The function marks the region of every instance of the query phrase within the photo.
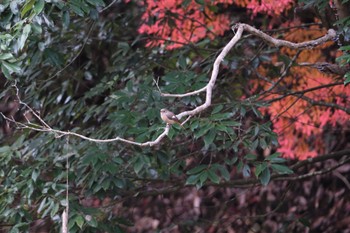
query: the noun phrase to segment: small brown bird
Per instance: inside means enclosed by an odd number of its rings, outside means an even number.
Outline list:
[[[174,113],[166,109],[161,109],[160,112],[161,119],[165,122],[170,125],[177,124],[179,124],[182,128],[183,126],[181,124],[180,120],[178,119]]]

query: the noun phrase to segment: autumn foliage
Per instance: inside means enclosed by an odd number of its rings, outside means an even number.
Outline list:
[[[285,77],[282,82],[286,86],[290,86],[289,91],[300,94],[287,96],[279,101],[273,102],[266,112],[270,115],[274,125],[275,130],[278,134],[280,147],[278,151],[283,153],[284,157],[304,159],[315,156],[321,153],[326,153],[327,142],[323,135],[323,131],[329,131],[330,128],[334,129],[349,122],[349,116],[341,107],[346,107],[350,93],[350,89],[344,86],[339,78],[333,75],[327,74],[309,66],[296,66],[291,68],[290,74]],[[321,30],[317,27],[311,27],[307,29],[296,29],[285,35],[285,39],[290,41],[299,42],[310,40],[320,37],[326,33],[326,30]],[[330,47],[333,43],[328,43],[315,49],[301,51],[296,61],[299,64],[313,64],[317,62],[326,62],[327,59],[322,52],[326,48]],[[295,56],[296,51],[288,49],[281,49],[281,53],[285,54],[291,57]],[[282,93],[268,95],[270,96],[264,99],[270,99],[278,98]],[[336,104],[336,108],[332,108],[332,103]],[[264,84],[268,88],[268,84]],[[266,73],[266,69],[263,73]]]
[[[262,96],[261,99],[271,101],[271,105],[263,111],[270,116],[273,123],[274,130],[279,136],[279,151],[286,157],[304,159],[315,156],[320,153],[324,153],[326,142],[323,133],[331,127],[336,128],[350,121],[347,113],[341,109],[348,104],[349,89],[334,80],[334,75],[328,75],[310,66],[297,66],[290,67],[287,75],[282,79],[280,84],[288,88],[289,93],[295,92],[300,94],[289,94],[277,101],[272,100],[288,93],[281,91],[277,92],[273,91],[267,96]],[[278,17],[293,6],[294,2],[290,0],[276,1],[271,0],[255,1],[240,0],[234,1],[184,1],[180,0],[168,1],[158,1],[148,0],[145,12],[141,18],[145,21],[139,29],[139,33],[147,34],[151,36],[146,45],[150,47],[155,46],[163,46],[169,50],[179,48],[187,44],[196,43],[205,38],[214,39],[230,29],[230,16],[227,12],[218,14],[216,6],[221,4],[224,8],[233,5],[248,8],[253,18],[259,13],[270,15],[272,19]],[[283,27],[297,27],[282,34],[284,39],[295,42],[300,42],[315,39],[325,34],[327,30],[314,26],[304,29],[297,28],[300,22],[296,21],[284,24]],[[313,64],[317,62],[326,62],[335,57],[326,57],[322,50],[332,46],[332,42],[314,49],[301,51],[294,62]],[[260,85],[266,91],[272,84],[258,80],[252,79],[253,85],[257,90]],[[282,48],[278,53],[293,57],[298,51]],[[262,63],[258,69],[263,76],[269,76],[268,68]],[[276,52],[271,61],[277,65],[278,55]],[[267,77],[276,81],[280,77]],[[332,103],[338,107],[333,107]]]

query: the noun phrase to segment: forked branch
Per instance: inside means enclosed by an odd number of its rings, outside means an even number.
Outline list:
[[[197,95],[203,92],[206,92],[205,103],[192,110],[182,112],[176,116],[180,119],[183,117],[188,116],[187,121],[194,115],[203,111],[211,105],[213,88],[214,88],[218,75],[220,65],[226,56],[232,48],[242,37],[243,32],[246,31],[260,38],[274,46],[279,47],[283,46],[294,49],[306,48],[310,49],[322,44],[335,38],[337,33],[331,28],[326,35],[315,40],[305,42],[297,43],[276,39],[257,29],[249,25],[240,23],[231,28],[235,32],[234,36],[222,50],[214,62],[211,76],[206,86],[200,89],[181,94],[160,93],[164,97],[176,97],[181,98],[189,96]],[[57,137],[70,136],[74,136],[93,142],[101,143],[114,142],[118,141],[142,147],[149,146],[153,146],[159,144],[163,138],[167,136],[171,127],[167,125],[162,133],[153,141],[142,142],[137,142],[119,137],[108,139],[95,139],[78,133],[67,131],[63,131],[54,129],[47,123],[31,108],[20,100],[17,87],[17,97],[20,103],[26,107],[39,121],[42,125],[35,125],[28,123],[27,124],[21,123],[7,117],[1,112],[2,116],[7,120],[16,124],[20,127],[29,129],[35,131],[54,133]]]

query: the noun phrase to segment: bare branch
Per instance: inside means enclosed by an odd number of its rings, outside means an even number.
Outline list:
[[[294,49],[298,49],[303,48],[311,49],[315,47],[333,39],[336,37],[336,33],[334,29],[329,29],[326,35],[315,40],[304,42],[299,43],[295,43],[283,40],[277,39],[276,39],[257,29],[249,25],[245,24],[239,24],[238,26],[243,28],[247,31],[254,35],[259,37],[273,45],[277,47],[286,47]]]
[[[183,123],[187,122],[192,116],[201,112],[208,108],[211,104],[212,98],[212,92],[218,76],[219,70],[219,66],[233,46],[241,39],[244,30],[249,32],[254,35],[259,37],[277,47],[283,46],[294,49],[305,48],[309,49],[324,43],[336,37],[336,34],[334,30],[330,29],[326,35],[318,39],[306,42],[297,43],[276,39],[253,27],[246,24],[239,23],[232,28],[236,32],[235,35],[219,54],[214,63],[212,73],[210,79],[205,87],[199,89],[194,91],[182,94],[178,94],[160,93],[164,97],[178,97],[180,98],[199,94],[206,91],[206,96],[204,104],[201,105],[192,110],[182,112],[176,116],[180,119],[185,116],[189,116]],[[164,132],[159,135],[156,140],[142,143],[117,137],[110,139],[95,139],[74,132],[57,130],[51,127],[28,105],[20,100],[18,93],[18,89],[15,84],[17,92],[17,97],[20,103],[26,107],[40,122],[43,125],[35,125],[35,127],[31,124],[25,124],[17,122],[13,119],[7,118],[4,114],[0,113],[5,119],[22,127],[36,131],[47,132],[54,133],[57,137],[68,136],[74,136],[93,142],[99,143],[114,142],[118,141],[139,146],[153,146],[160,143],[161,140],[168,135],[170,128],[169,124],[165,127]],[[157,82],[155,82],[158,89],[160,92],[160,89]],[[61,70],[53,76],[51,78],[63,71]],[[63,70],[69,65],[72,63],[69,63]],[[91,32],[91,26],[89,33]]]

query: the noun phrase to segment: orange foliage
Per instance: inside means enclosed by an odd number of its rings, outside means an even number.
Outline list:
[[[259,13],[267,14],[273,16],[277,16],[281,14],[283,12],[290,9],[295,1],[291,0],[278,0],[280,1],[272,0],[236,0],[237,4],[248,9],[252,10],[254,16]]]
[[[143,33],[155,36],[157,38],[149,41],[146,45],[151,47],[158,46],[163,46],[166,40],[168,42],[165,46],[166,49],[173,49],[181,47],[186,44],[197,42],[202,39],[208,37],[212,39],[217,36],[223,34],[230,26],[228,15],[218,15],[212,12],[209,8],[210,0],[205,1],[209,4],[204,6],[192,1],[186,6],[182,6],[183,0],[161,0],[157,1],[151,0],[147,0],[147,8],[142,18],[146,23],[139,28],[139,33]],[[222,1],[215,1],[215,4],[222,3],[232,3],[232,1],[220,0]],[[151,23],[154,17],[156,18],[155,23]]]
[[[151,35],[155,38],[149,40],[146,45],[147,47],[164,46],[169,50],[179,48],[190,43],[195,43],[207,37],[211,39],[224,34],[230,27],[229,15],[223,14],[216,14],[211,10],[211,6],[219,4],[229,5],[234,4],[248,8],[253,12],[252,17],[259,13],[276,16],[280,15],[283,11],[290,9],[294,1],[290,0],[282,0],[278,1],[272,0],[253,1],[241,0],[206,0],[204,5],[199,4],[192,0],[188,4],[184,4],[184,0],[146,0],[146,10],[142,17],[144,21],[137,32]]]
[[[339,109],[334,109],[325,106],[313,105],[313,102],[333,103],[345,107],[349,100],[347,99],[350,94],[350,89],[342,85],[338,85],[315,90],[304,93],[303,96],[289,96],[277,102],[272,103],[266,110],[272,117],[275,130],[279,135],[279,139],[280,147],[279,152],[283,153],[285,157],[304,159],[315,156],[319,153],[323,153],[325,149],[325,145],[322,139],[323,128],[328,124],[334,127],[338,124],[344,124],[349,121],[349,117],[346,112]],[[328,84],[334,83],[334,77],[320,73],[317,69],[308,67],[297,66],[290,69],[291,74],[283,79],[284,83],[293,85],[290,91],[302,91]],[[316,28],[310,28],[308,29],[298,29],[285,36],[285,39],[298,42],[314,39],[326,34],[324,30],[322,31]],[[298,63],[305,62],[312,63],[325,61],[321,49],[331,45],[328,43],[315,49],[302,51],[297,60]],[[285,48],[281,50],[282,54],[294,55],[295,51]],[[275,94],[268,96],[270,100],[280,95]],[[262,68],[261,72],[265,72]],[[306,97],[306,100],[301,97]]]

